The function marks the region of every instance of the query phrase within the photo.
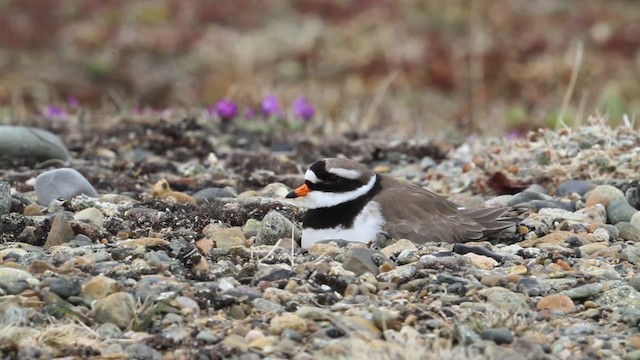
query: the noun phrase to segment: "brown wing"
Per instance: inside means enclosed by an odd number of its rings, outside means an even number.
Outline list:
[[[430,241],[443,242],[461,242],[483,238],[484,231],[508,227],[511,223],[496,221],[508,210],[504,208],[498,208],[458,210],[458,205],[434,193],[409,183],[382,176],[381,181],[382,191],[372,199],[382,203],[382,213],[386,220],[384,230],[395,238],[406,238],[418,243],[422,243]]]

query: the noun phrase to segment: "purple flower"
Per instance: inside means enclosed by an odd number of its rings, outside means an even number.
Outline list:
[[[292,105],[292,110],[294,115],[301,118],[306,121],[307,121],[313,118],[315,114],[315,110],[312,104],[304,96],[300,96],[296,98]]]
[[[72,95],[67,97],[67,104],[72,108],[77,108],[79,107],[79,103],[76,97]]]
[[[238,108],[234,102],[227,100],[221,100],[216,103],[215,108],[215,112],[222,120],[229,121],[236,117]]]
[[[245,112],[245,118],[248,119],[253,119],[255,117],[255,113],[254,109],[250,108],[247,108]]]
[[[269,95],[262,100],[261,106],[262,114],[267,117],[274,116],[278,116],[282,114],[282,111],[279,103],[277,99],[274,95]]]
[[[44,112],[44,115],[47,119],[52,120],[64,117],[68,114],[67,113],[66,111],[60,107],[55,105],[48,105]]]

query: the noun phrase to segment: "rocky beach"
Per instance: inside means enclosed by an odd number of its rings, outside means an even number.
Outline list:
[[[460,141],[383,141],[372,138],[334,138],[312,143],[299,133],[287,138],[218,130],[197,117],[116,124],[100,129],[58,129],[57,136],[23,127],[0,126],[0,134],[19,141],[3,141],[0,180],[0,357],[8,359],[354,359],[640,359],[640,214],[640,187],[637,176],[640,165],[640,133],[628,124],[613,128],[598,117],[581,127],[534,131],[520,138],[471,138]],[[513,227],[481,241],[458,244],[432,243],[416,244],[404,239],[383,239],[373,244],[346,244],[334,241],[302,249],[298,245],[304,203],[283,198],[303,179],[303,170],[312,162],[325,156],[342,156],[362,162],[376,170],[426,187],[462,205],[478,207],[511,206],[518,221]]]

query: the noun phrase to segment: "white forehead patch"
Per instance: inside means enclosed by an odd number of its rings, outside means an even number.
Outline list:
[[[305,180],[314,183],[314,184],[319,182],[320,181],[314,172],[310,169],[307,169],[305,173]]]
[[[328,170],[328,172],[336,175],[343,178],[354,180],[360,178],[362,174],[359,171],[355,170],[340,168],[333,168]]]

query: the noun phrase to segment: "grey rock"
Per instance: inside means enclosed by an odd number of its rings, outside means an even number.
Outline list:
[[[80,294],[81,290],[81,284],[79,280],[66,277],[58,277],[51,279],[49,285],[50,291],[54,293],[64,299]]]
[[[223,198],[233,198],[237,197],[237,193],[234,189],[229,187],[222,188],[214,187],[203,189],[193,194],[193,198],[196,199],[197,203],[203,203],[212,202],[218,199]]]
[[[640,291],[640,276],[635,276],[628,280],[628,285],[632,286],[636,291]]]
[[[95,225],[100,229],[102,229],[104,224],[104,217],[101,211],[94,207],[90,207],[79,211],[74,214],[74,220],[83,221],[91,223]]]
[[[591,283],[574,288],[563,291],[559,293],[566,296],[573,300],[577,300],[584,299],[595,296],[603,291],[604,287],[602,283]]]
[[[615,224],[615,226],[619,232],[619,238],[620,238],[626,241],[640,242],[640,228],[637,227],[627,222],[620,222]]]
[[[625,192],[625,197],[630,205],[637,209],[640,208],[640,192],[638,188],[639,187],[629,187]]]
[[[12,200],[11,196],[9,183],[5,181],[0,181],[0,216],[10,213]]]
[[[594,298],[594,302],[601,306],[610,308],[615,311],[623,315],[623,319],[634,326],[633,324],[638,324],[640,317],[640,293],[631,286],[627,285],[624,285],[619,287],[609,290],[600,294]]]
[[[552,200],[551,196],[538,192],[524,191],[515,195],[507,204],[509,206],[514,206],[523,203],[529,202],[535,200]]]
[[[497,308],[506,310],[510,312],[520,313],[525,312],[530,310],[530,307],[524,295],[516,293],[504,288],[498,286],[480,290],[479,293],[487,298],[487,302],[491,303]]]
[[[125,292],[115,292],[102,299],[97,301],[93,310],[95,320],[100,323],[105,323],[110,322],[124,329],[128,327],[134,316],[135,302],[133,295]]]
[[[217,335],[213,332],[209,330],[201,330],[196,336],[196,340],[201,341],[208,344],[214,344],[218,343],[224,339],[221,336]]]
[[[620,234],[618,228],[613,225],[609,224],[604,224],[602,225],[601,225],[597,228],[601,228],[605,230],[609,233],[609,239],[611,240],[618,239]]]
[[[26,271],[18,269],[7,267],[0,267],[0,278],[3,281],[0,281],[0,289],[4,290],[6,294],[14,295],[19,293],[28,288],[30,288],[40,283],[33,275]]]
[[[632,264],[640,264],[640,243],[637,243],[632,246],[623,246],[620,252],[619,256],[621,260],[627,261]]]
[[[403,283],[408,281],[416,274],[417,270],[416,265],[412,264],[406,264],[408,265],[403,265],[389,271],[381,273],[377,275],[377,279],[384,282]]]
[[[255,298],[252,302],[254,309],[264,313],[269,312],[280,313],[284,312],[285,308],[281,305],[265,299],[259,298]]]
[[[518,207],[524,207],[532,209],[536,211],[547,208],[554,208],[566,210],[571,212],[575,210],[573,204],[557,200],[534,200],[525,202],[518,204]]]
[[[292,340],[298,342],[302,342],[304,338],[302,334],[299,332],[293,329],[287,328],[282,331],[281,336],[283,338]]]
[[[125,348],[125,352],[129,357],[130,359],[143,360],[162,360],[162,354],[158,351],[145,344],[137,342],[130,345]]]
[[[574,193],[584,196],[588,191],[590,191],[593,186],[590,181],[584,180],[566,180],[559,185],[557,189],[557,195],[562,197]]]
[[[48,131],[32,127],[0,125],[0,154],[11,157],[24,158],[31,158],[40,161],[50,160],[51,159],[68,160],[69,156],[68,150],[59,137]]]
[[[54,199],[63,198],[71,198],[81,194],[84,194],[90,197],[98,197],[98,194],[92,186],[84,176],[74,169],[68,168],[61,168],[44,172],[37,177],[34,186],[38,204],[48,206]]]
[[[464,346],[468,346],[481,341],[480,336],[472,330],[463,325],[459,323],[455,323],[453,331],[453,337],[457,340],[458,344]]]
[[[593,325],[586,323],[575,323],[577,324],[573,324],[561,330],[564,335],[571,336],[590,335],[594,333],[594,329]]]
[[[489,340],[494,342],[497,344],[509,344],[513,342],[514,336],[513,332],[507,328],[488,328],[481,331],[480,337],[485,340]]]
[[[300,229],[284,216],[275,210],[272,210],[263,217],[261,227],[255,240],[255,244],[260,245],[275,245],[280,238],[290,238],[292,233],[292,227],[294,230],[294,240],[299,242],[301,234]]]
[[[610,202],[606,209],[607,209],[607,214],[608,222],[612,224],[616,224],[620,222],[630,222],[632,217],[638,210],[634,208],[627,202],[626,198],[613,198]]]
[[[369,272],[375,275],[379,274],[379,268],[383,263],[391,261],[381,252],[376,250],[359,248],[351,249],[346,254],[342,265],[344,269],[354,272],[356,275],[360,275],[366,272]]]
[[[124,335],[122,331],[119,327],[112,323],[106,323],[99,325],[97,329],[96,328],[96,333],[102,337],[102,338],[111,339],[119,339],[124,337]]]

